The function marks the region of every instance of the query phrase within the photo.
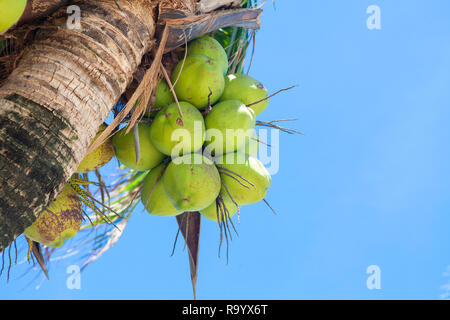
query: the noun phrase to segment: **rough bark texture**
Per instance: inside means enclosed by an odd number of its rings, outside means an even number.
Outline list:
[[[26,8],[21,18],[17,24],[19,25],[41,18],[45,17],[51,14],[59,8],[68,3],[68,0],[48,0],[44,1],[38,0],[28,0]]]
[[[152,1],[136,0],[95,0],[81,2],[81,30],[69,30],[66,25],[67,17],[64,8],[57,12],[54,19],[38,31],[35,42],[25,53],[18,66],[0,89],[0,252],[32,223],[43,209],[59,193],[82,159],[99,126],[106,118],[115,103],[131,81],[144,53],[148,52],[153,43],[155,17]]]
[[[204,13],[210,12],[219,8],[223,6],[226,6],[231,5],[236,7],[240,7],[242,2],[241,0],[199,0],[198,3],[198,8],[199,12]]]

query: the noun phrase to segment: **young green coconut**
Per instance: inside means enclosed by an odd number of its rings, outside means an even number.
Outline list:
[[[0,0],[0,34],[8,29],[18,22],[22,15],[26,7],[27,0]]]
[[[235,152],[237,153],[227,154],[215,159],[215,161],[219,170],[223,184],[222,189],[225,192],[229,193],[235,202],[240,205],[252,204],[263,200],[271,184],[271,177],[264,165],[256,158],[245,153]]]
[[[108,139],[101,145],[91,152],[85,156],[75,172],[80,173],[86,173],[97,169],[103,166],[109,162],[113,158],[114,154],[114,150],[112,142],[112,139]],[[107,128],[107,124],[102,124],[100,127],[98,132],[93,141],[95,141],[102,132]]]
[[[197,211],[205,208],[215,201],[220,191],[221,185],[220,175],[216,167],[212,161],[200,154],[188,154],[173,160],[168,166],[163,177],[164,186],[166,193],[174,207],[181,211]]]
[[[126,134],[126,128],[122,129],[113,136],[112,141],[114,148],[115,154],[118,160],[129,168],[140,171],[149,170],[160,164],[165,156],[154,146],[150,138],[150,125],[143,123],[137,123],[139,140],[140,158],[136,163],[136,155],[133,128]]]
[[[244,74],[231,74],[225,77],[225,86],[224,91],[220,99],[220,101],[230,100],[234,99],[242,101],[246,105],[254,111],[257,116],[263,112],[267,108],[268,104],[268,99],[261,101],[260,100],[267,98],[268,94],[267,89],[263,85],[263,84],[249,76]],[[253,104],[258,101],[260,102]]]
[[[217,103],[207,115],[205,119],[206,129],[207,129],[206,144],[207,152],[217,156],[218,155],[226,153],[231,153],[245,146],[246,140],[254,131],[256,118],[253,110],[246,107],[241,101],[235,100],[228,100]]]
[[[171,91],[168,85],[165,80],[160,80],[157,85],[156,91],[155,98],[154,108],[162,108],[167,106],[175,102],[175,100]]]
[[[228,58],[226,53],[224,49],[220,43],[215,39],[206,35],[201,37],[190,42],[187,49],[187,55],[203,55],[208,57],[216,61],[220,67],[224,75],[226,75],[228,68]]]
[[[143,183],[143,187],[141,190],[141,200],[148,213],[155,215],[162,216],[174,216],[182,213],[183,212],[178,210],[171,204],[170,200],[165,191],[163,181],[163,174],[166,166],[164,163],[154,168],[148,173],[144,179]]]
[[[187,101],[199,109],[202,109],[208,106],[208,103],[213,104],[218,101],[222,94],[224,89],[225,82],[222,70],[218,62],[204,55],[188,55],[184,62],[180,61],[175,68],[172,74],[171,80],[174,84],[174,89],[179,100]]]
[[[171,104],[160,111],[153,120],[150,131],[150,137],[154,146],[161,152],[167,155],[176,157],[181,155],[195,152],[201,149],[205,139],[205,125],[203,116],[199,110],[191,104],[187,102],[182,101],[178,103],[184,117],[181,117],[178,107],[176,103]]]
[[[72,238],[80,229],[82,221],[82,204],[76,193],[71,186],[66,185],[60,194],[56,198],[40,215],[32,225],[25,229],[24,234],[27,238],[40,243],[49,247],[57,248],[63,245],[66,239]]]

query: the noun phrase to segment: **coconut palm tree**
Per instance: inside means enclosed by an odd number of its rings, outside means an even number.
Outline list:
[[[260,10],[240,8],[241,0],[82,0],[73,2],[81,16],[75,24],[63,0],[29,0],[27,9],[18,24],[2,36],[4,47],[17,48],[17,55],[7,55],[8,60],[1,60],[0,85],[0,251],[4,250],[24,229],[32,224],[42,211],[58,194],[75,171],[87,151],[98,129],[124,94],[126,104],[117,123],[134,110],[131,127],[145,108],[155,88],[160,73],[165,71],[161,64],[163,54],[171,51],[190,40],[218,29],[230,26],[257,28]],[[134,94],[128,94],[132,83],[136,84]],[[111,125],[105,136],[113,130]]]

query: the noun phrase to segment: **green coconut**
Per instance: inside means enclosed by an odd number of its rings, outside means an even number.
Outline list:
[[[208,57],[216,61],[219,65],[224,75],[226,75],[228,68],[228,58],[226,53],[224,49],[220,43],[215,39],[206,35],[192,41],[188,44],[187,53],[189,55],[203,55]]]
[[[199,109],[204,108],[208,106],[208,95],[211,106],[217,101],[218,101],[222,94],[224,89],[225,80],[220,65],[215,60],[203,55],[187,55],[183,66],[183,61],[180,61],[175,68],[172,74],[171,81],[175,84],[174,89],[179,100],[187,101]]]
[[[257,117],[260,114],[265,110],[268,105],[268,99],[262,101],[254,105],[249,105],[255,102],[256,102],[268,97],[267,89],[263,85],[263,84],[249,76],[244,74],[231,74],[225,77],[225,88],[223,93],[220,99],[220,101],[236,99],[241,101],[245,104],[249,106],[255,113]]]
[[[271,184],[271,177],[264,165],[255,157],[241,153],[233,153],[224,155],[215,159],[215,161],[221,173],[221,178],[224,184],[223,189],[226,190],[225,185],[233,199],[240,205],[252,204],[263,200]]]
[[[227,213],[225,212],[224,208],[219,207],[215,200],[211,205],[204,209],[200,210],[200,214],[206,218],[215,221],[226,221],[230,218],[234,216],[239,210],[239,208],[233,201],[230,197],[227,192],[222,190],[220,193],[220,197],[221,197],[226,209]]]
[[[118,160],[129,168],[140,171],[145,170],[150,170],[160,164],[165,156],[159,150],[155,148],[150,138],[150,124],[140,123],[138,124],[138,131],[140,151],[140,157],[138,162],[136,162],[136,156],[135,145],[133,135],[133,128],[126,134],[126,128],[122,129],[113,136],[112,141],[114,148],[115,154]]]
[[[240,100],[228,100],[217,103],[207,115],[205,119],[205,123],[207,131],[206,136],[206,142],[207,151],[215,155],[233,152],[245,146],[247,138],[254,132],[255,122],[255,115],[252,109],[247,108]]]
[[[0,0],[0,33],[1,33],[7,30],[19,21],[26,7],[27,0]]]
[[[63,245],[66,239],[72,238],[80,229],[82,221],[82,203],[71,186],[66,185],[61,192],[56,198],[40,215],[31,226],[25,229],[24,234],[27,238],[40,243],[49,247],[57,248]]]
[[[189,154],[172,160],[165,172],[163,178],[165,190],[174,207],[181,211],[196,211],[204,209],[214,202],[220,192],[221,182],[219,173],[213,162],[200,154]]]
[[[176,103],[171,104],[160,111],[153,120],[150,131],[150,137],[154,146],[161,152],[167,155],[176,156],[195,152],[201,149],[205,139],[205,125],[203,116],[199,110],[188,102],[181,101],[179,103],[183,116],[181,117]]]
[[[141,200],[148,213],[160,216],[174,216],[179,214],[183,212],[178,210],[172,205],[165,191],[163,181],[163,175],[165,167],[165,164],[162,164],[152,169],[146,176],[143,181],[143,186],[141,190]]]
[[[164,80],[160,80],[157,85],[156,91],[155,98],[154,108],[161,108],[165,107],[174,102],[175,102],[175,100],[171,91],[168,84]]]
[[[97,169],[103,166],[109,162],[113,158],[114,154],[114,150],[112,142],[112,139],[108,139],[102,144],[98,147],[85,156],[82,161],[79,165],[76,171],[78,173],[86,173]],[[100,127],[98,132],[94,138],[93,143],[103,131],[107,128],[107,124],[102,124]]]

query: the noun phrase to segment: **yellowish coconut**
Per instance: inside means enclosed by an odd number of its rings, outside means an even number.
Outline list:
[[[27,4],[27,0],[0,0],[0,33],[4,32],[17,23],[23,14]]]
[[[103,166],[109,162],[113,158],[114,154],[114,150],[111,137],[101,145],[91,152],[85,156],[76,171],[78,173],[86,173],[97,169]],[[107,124],[102,124],[100,127],[98,132],[93,141],[95,141],[102,132],[107,128]]]
[[[63,245],[66,239],[72,238],[80,229],[82,221],[82,203],[73,189],[68,185],[66,185],[60,194],[56,198],[40,215],[35,222],[24,231],[24,235],[30,239],[40,243],[49,247],[57,248]]]

